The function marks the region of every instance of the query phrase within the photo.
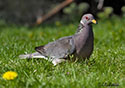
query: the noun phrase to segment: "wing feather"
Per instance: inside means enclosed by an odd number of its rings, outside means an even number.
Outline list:
[[[48,43],[47,45],[36,47],[35,50],[45,56],[46,56],[54,58],[64,58],[68,57],[68,55],[72,54],[75,50],[75,46],[74,42],[72,38],[72,36],[67,36],[69,37],[64,37],[57,40],[53,42]]]

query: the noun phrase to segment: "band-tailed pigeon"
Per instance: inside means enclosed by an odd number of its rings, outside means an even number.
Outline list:
[[[96,25],[96,20],[94,18],[92,14],[87,14],[83,15],[76,33],[74,35],[61,38],[53,42],[51,42],[45,45],[41,46],[35,48],[36,52],[31,54],[22,55],[18,56],[23,59],[28,58],[43,58],[47,60],[51,60],[54,65],[55,65],[64,61],[69,58],[68,57],[68,56],[73,54],[76,57],[86,59],[84,58],[89,58],[92,53],[93,49],[93,42],[94,38],[93,34],[92,25],[90,24],[95,23]]]

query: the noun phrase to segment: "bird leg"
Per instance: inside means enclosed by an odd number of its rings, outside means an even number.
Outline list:
[[[66,61],[65,59],[54,59],[52,62],[54,66],[55,66],[60,63]]]

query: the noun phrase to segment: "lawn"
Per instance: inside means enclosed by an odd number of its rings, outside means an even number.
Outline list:
[[[125,18],[111,17],[113,18],[98,20],[98,25],[93,25],[93,29],[95,37],[94,46],[94,50],[92,55],[89,60],[83,61],[78,61],[74,62],[68,61],[66,63],[62,63],[56,66],[54,66],[49,62],[45,60],[41,59],[22,60],[18,58],[18,55],[26,53],[30,53],[35,52],[34,47],[36,46],[43,45],[51,41],[53,41],[61,37],[66,36],[73,35],[76,30],[78,26],[79,21],[66,24],[64,23],[58,22],[55,24],[47,25],[36,27],[28,27],[11,25],[9,26],[1,24],[0,25],[0,88],[100,88],[105,87],[105,88],[109,87],[116,88],[125,88]],[[3,73],[7,72],[8,71],[14,71],[18,73],[18,77],[13,80],[6,80],[2,78]]]

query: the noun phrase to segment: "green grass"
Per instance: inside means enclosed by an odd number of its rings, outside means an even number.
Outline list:
[[[41,59],[23,60],[18,59],[18,55],[26,53],[31,53],[35,51],[34,48],[36,46],[43,45],[49,42],[57,39],[63,36],[65,36],[72,35],[76,30],[78,23],[65,24],[61,24],[57,26],[55,25],[49,25],[31,28],[26,27],[14,26],[0,25],[0,88],[104,88],[111,87],[111,85],[119,84],[118,85],[120,86],[115,86],[111,88],[125,88],[125,18],[123,18],[113,17],[109,19],[99,20],[97,25],[93,25],[95,37],[94,51],[90,59],[85,61],[70,62],[62,63],[57,66],[54,67],[51,63],[45,60]],[[5,80],[2,78],[2,74],[7,71],[14,71],[18,73],[18,77],[16,79],[9,81],[10,80]]]

